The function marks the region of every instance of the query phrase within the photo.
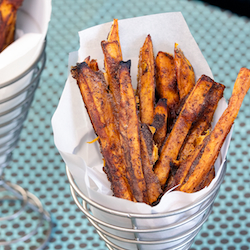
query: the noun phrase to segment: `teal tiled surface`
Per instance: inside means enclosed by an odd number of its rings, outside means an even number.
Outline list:
[[[123,0],[119,1],[53,0],[52,16],[47,37],[47,60],[46,67],[42,75],[39,88],[37,89],[33,103],[21,134],[21,138],[13,154],[13,160],[5,170],[5,178],[13,183],[17,183],[37,196],[52,216],[54,227],[50,241],[46,248],[50,250],[59,249],[71,249],[102,250],[106,249],[104,244],[99,238],[94,229],[75,205],[71,196],[63,162],[54,145],[51,124],[51,118],[56,108],[67,77],[67,69],[68,53],[78,49],[78,31],[98,24],[110,21],[114,18],[120,19],[151,14],[174,11],[181,11],[193,35],[212,70],[215,80],[226,85],[225,96],[227,100],[231,95],[233,84],[239,70],[243,66],[250,68],[250,20],[245,17],[240,17],[227,11],[222,11],[218,8],[210,6],[198,1],[173,0],[163,1],[141,1]],[[234,132],[228,155],[227,174],[214,205],[213,212],[192,245],[192,249],[240,249],[245,250],[250,249],[250,155],[250,95],[249,92],[243,103],[234,127]],[[10,246],[3,249],[35,249],[44,232],[39,232],[38,236],[23,244]],[[15,235],[15,230],[7,227],[0,231],[8,238],[11,232]],[[28,227],[23,221],[19,227]],[[11,209],[7,203],[5,210]]]

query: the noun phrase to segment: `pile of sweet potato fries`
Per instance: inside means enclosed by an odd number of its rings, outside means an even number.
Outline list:
[[[82,62],[71,68],[71,74],[76,80],[99,143],[104,160],[104,170],[111,184],[114,196],[133,201],[155,205],[167,190],[177,190],[190,193],[197,191],[210,184],[215,175],[214,165],[224,141],[231,128],[238,113],[242,102],[250,86],[250,70],[241,68],[235,83],[232,95],[227,108],[213,129],[211,129],[211,124],[218,102],[222,97],[225,86],[216,82],[204,74],[195,83],[195,74],[192,66],[176,43],[173,55],[160,51],[154,58],[153,45],[150,34],[146,38],[139,52],[137,90],[133,89],[131,81],[130,71],[131,61],[123,62],[118,29],[118,20],[115,18],[107,39],[101,42],[104,59],[105,72],[99,70],[97,61],[88,57]]]

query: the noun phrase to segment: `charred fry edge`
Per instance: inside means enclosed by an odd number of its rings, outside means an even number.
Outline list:
[[[163,98],[161,98],[157,103],[155,110],[154,119],[152,125],[156,130],[153,137],[154,141],[159,149],[160,149],[166,137],[167,131],[167,126],[168,112],[167,99]]]

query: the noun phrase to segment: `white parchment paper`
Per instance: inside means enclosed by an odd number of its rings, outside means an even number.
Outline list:
[[[16,120],[12,121],[12,119],[18,116],[21,112],[21,107],[17,107],[21,102],[25,100],[28,91],[24,91],[18,95],[17,94],[30,84],[33,74],[33,70],[22,77],[19,77],[23,74],[34,64],[44,47],[45,39],[47,32],[51,14],[51,0],[24,0],[23,4],[18,10],[17,15],[16,26],[15,41],[0,53],[0,154],[5,151],[8,146],[4,143],[9,142],[13,139],[14,135],[7,132],[9,131],[18,125]],[[0,158],[0,164],[6,161],[6,155],[2,155]]]
[[[103,206],[129,213],[154,214],[175,210],[191,204],[211,190],[221,171],[226,155],[231,135],[228,136],[215,165],[216,169],[216,176],[209,187],[193,194],[189,194],[175,191],[164,195],[158,205],[154,207],[141,203],[135,203],[117,198],[112,196],[109,183],[104,172],[102,171],[103,163],[100,153],[98,143],[89,144],[85,142],[93,140],[96,136],[94,133],[77,85],[70,73],[56,111],[52,119],[52,125],[54,133],[55,144],[68,167],[81,191],[86,195]],[[138,82],[136,82],[138,59],[139,51],[147,35],[150,34],[153,42],[155,56],[159,50],[171,53],[174,53],[174,44],[178,43],[185,55],[190,61],[194,68],[197,80],[203,74],[213,77],[211,71],[197,44],[192,36],[184,19],[181,13],[167,13],[134,18],[119,21],[119,26],[120,38],[123,55],[123,60],[132,59],[131,75],[134,88]],[[80,40],[80,48],[78,53],[71,53],[69,57],[69,67],[75,65],[76,61],[81,62],[88,56],[97,60],[101,69],[103,68],[103,56],[100,43],[107,38],[112,23],[106,23],[79,32]],[[136,225],[140,228],[153,228],[157,226],[169,225],[169,223],[177,222],[192,214],[196,213],[198,208],[192,210],[187,213],[165,219],[145,220],[138,220]],[[93,210],[95,216],[103,220],[118,226],[127,226],[132,223],[127,219],[118,219],[112,215],[108,216],[97,211]],[[168,231],[167,234],[174,236],[186,229],[190,228],[201,220],[201,216],[180,228]],[[218,108],[214,117],[215,124],[227,105],[223,98],[219,103]],[[163,233],[140,235],[143,239],[162,239],[166,237],[166,231]],[[145,246],[141,249],[161,249],[164,247],[171,247],[171,242],[166,245]],[[113,231],[112,233],[133,239],[134,235]],[[125,244],[128,249],[136,249],[134,246]]]

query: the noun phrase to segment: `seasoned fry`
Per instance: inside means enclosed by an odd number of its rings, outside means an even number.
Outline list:
[[[200,78],[186,101],[180,114],[173,128],[163,146],[161,152],[159,159],[156,163],[154,170],[161,183],[161,186],[163,189],[168,178],[170,169],[170,163],[174,160],[176,160],[183,143],[193,123],[197,120],[204,110],[204,101],[209,91],[213,84],[213,80],[208,77],[203,75]]]
[[[108,84],[108,87],[111,93],[112,94],[115,112],[115,117],[118,117],[118,112],[120,104],[120,96],[119,81],[117,75],[118,70],[120,61],[122,61],[122,50],[121,50],[119,34],[118,21],[117,19],[114,19],[111,29],[108,36],[108,40],[106,41],[102,41],[101,44],[102,49],[104,56],[105,78]]]
[[[155,94],[155,62],[154,57],[152,40],[150,35],[148,35],[145,40],[144,44],[140,50],[138,68],[138,80],[137,91],[139,98],[140,106],[139,104],[140,118],[141,122],[150,125],[152,124],[154,117]]]
[[[193,172],[184,184],[180,187],[180,191],[190,193],[195,191],[199,186],[203,179],[209,172],[213,166],[219,154],[221,148],[236,118],[243,100],[250,86],[250,70],[245,68],[241,68],[238,75],[234,85],[233,91],[227,109],[223,113],[219,120],[212,131],[208,142],[204,148],[204,151],[200,159],[196,165]]]
[[[110,91],[114,100],[116,111],[117,114],[118,112],[120,101],[119,83],[118,79],[117,74],[119,68],[119,64],[122,59],[122,55],[120,53],[120,46],[118,42],[116,41],[102,41],[101,44],[104,56],[104,62],[106,77]]]
[[[77,65],[71,69],[71,74],[77,81],[81,94],[94,129],[99,139],[102,154],[106,163],[105,170],[111,183],[111,187],[115,196],[121,198],[129,200],[135,200],[132,194],[126,178],[126,169],[121,146],[119,134],[116,126],[109,94],[108,94],[105,82],[99,74],[88,67],[87,63],[84,62]]]
[[[22,5],[23,0],[1,0],[0,3],[0,52],[1,52],[14,41],[14,37],[15,31],[17,12],[18,8]]]
[[[142,202],[149,203],[148,199],[147,190],[142,167],[141,157],[141,153],[139,131],[139,122],[137,114],[135,97],[133,88],[131,83],[130,70],[131,61],[123,62],[123,60],[120,64],[118,78],[119,76],[120,90],[120,95],[121,97],[120,102],[119,119],[119,123],[121,142],[122,148],[124,153],[127,171],[127,178],[135,198],[138,202]]]
[[[149,129],[148,125],[142,123],[140,131],[141,147],[141,157],[144,176],[146,182],[148,198],[149,200],[149,204],[151,204],[157,200],[162,191],[160,183],[158,179],[153,171],[154,157],[154,145],[153,136],[150,129]]]
[[[158,97],[161,98],[167,98],[169,113],[172,120],[176,115],[176,110],[179,104],[179,95],[177,87],[177,80],[176,76],[175,65],[173,56],[167,53],[161,51],[157,53],[156,60],[155,59],[156,67],[156,92]]]
[[[197,138],[198,138],[208,130],[211,128],[211,124],[215,110],[216,110],[219,100],[222,98],[225,87],[224,85],[214,82],[213,86],[212,87],[209,92],[208,98],[206,100],[206,108],[204,112],[204,115],[196,122],[192,128],[190,133],[186,139],[182,149],[178,157],[181,161],[187,158],[193,151],[196,145]]]
[[[193,88],[195,84],[195,76],[193,68],[191,64],[185,56],[181,49],[180,48],[179,49],[177,44],[175,44],[174,53],[174,59],[176,72],[177,80],[177,84],[179,92],[180,100],[184,99],[191,91]]]
[[[110,32],[108,36],[108,39],[106,39],[110,42],[113,41],[117,41],[119,45],[120,50],[119,53],[121,56],[122,54],[122,52],[120,44],[119,32],[118,19],[114,19],[113,22]]]
[[[163,98],[158,101],[156,106],[155,109],[154,119],[152,125],[156,130],[153,137],[155,143],[159,149],[160,149],[166,137],[167,131],[167,124],[168,112],[167,99]]]
[[[194,161],[201,155],[201,151],[203,147],[203,143],[204,139],[209,140],[205,138],[207,138],[208,134],[204,136],[201,136],[200,138],[199,143],[193,150],[192,154],[189,154],[187,158],[181,162],[180,163],[176,172],[174,175],[171,175],[171,179],[170,177],[168,183],[166,190],[167,191],[175,187],[178,187],[174,190],[179,190],[180,187],[183,183],[185,179],[192,170],[192,168],[191,170]]]

